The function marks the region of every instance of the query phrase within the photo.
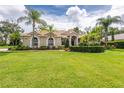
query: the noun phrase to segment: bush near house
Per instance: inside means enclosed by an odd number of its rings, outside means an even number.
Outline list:
[[[32,49],[30,47],[26,46],[18,46],[17,45],[16,50],[27,50]]]
[[[14,46],[8,49],[11,50],[30,50],[31,48],[27,46],[19,45],[18,46]]]
[[[7,44],[3,41],[0,41],[0,46],[5,46]]]
[[[102,46],[72,46],[71,48],[70,46],[70,51],[83,52],[97,53],[104,52],[105,48]]]
[[[40,46],[40,49],[43,50],[47,50],[49,48],[46,46]]]
[[[98,42],[87,42],[89,43],[84,42],[82,43],[80,43],[79,46],[100,46],[100,43]]]
[[[64,49],[64,46],[56,46],[58,47],[54,46],[51,48],[50,48],[47,46],[42,46],[38,49],[45,50],[50,49],[55,50]]]
[[[58,45],[57,49],[64,49],[66,47],[63,45],[59,46]]]
[[[118,40],[114,41],[110,41],[108,42],[108,46],[114,47],[113,46],[117,48],[124,49],[124,40]]]

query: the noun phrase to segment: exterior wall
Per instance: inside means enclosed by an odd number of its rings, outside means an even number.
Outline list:
[[[62,44],[61,38],[60,37],[56,37],[55,40],[55,46],[61,46]]]
[[[40,40],[40,46],[46,46],[47,44],[46,45],[47,38],[45,37],[41,37]]]
[[[32,37],[23,37],[22,40],[24,46],[29,46],[30,48],[30,38]]]
[[[49,37],[40,37],[34,36],[38,38],[38,47],[43,46],[48,46],[48,41]],[[32,47],[32,37],[23,37],[22,40],[24,46],[27,46]],[[61,46],[62,44],[61,38],[59,37],[52,37],[54,41],[54,46]]]
[[[59,38],[57,38],[59,37],[51,37],[52,38],[53,38],[54,42],[53,40],[54,46],[61,46],[61,42],[62,44],[60,36]],[[48,46],[48,40],[50,37],[48,37],[47,36],[45,43],[46,41],[46,46]]]

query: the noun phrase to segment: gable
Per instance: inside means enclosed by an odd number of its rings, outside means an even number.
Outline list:
[[[42,35],[40,33],[35,31],[34,34],[35,35]],[[26,35],[31,35],[32,37],[33,33],[34,32],[31,32]]]
[[[53,33],[48,33],[44,35],[46,36],[58,36],[56,34],[52,32]]]

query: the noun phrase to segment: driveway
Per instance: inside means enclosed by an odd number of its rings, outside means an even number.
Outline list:
[[[4,52],[8,51],[8,48],[2,48],[4,49],[0,49],[0,52]]]

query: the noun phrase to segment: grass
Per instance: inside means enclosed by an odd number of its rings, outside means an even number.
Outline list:
[[[124,87],[124,50],[114,50],[110,51],[106,51],[105,53],[82,53],[74,52],[54,51],[18,51],[7,53],[0,53],[0,87],[17,87],[21,88],[26,87],[38,87],[36,88],[43,87],[47,88],[50,87],[55,87],[53,88],[60,87],[69,87],[73,88],[98,87]]]
[[[11,48],[16,46],[9,46],[5,45],[7,46],[0,46],[0,49],[7,48]]]

